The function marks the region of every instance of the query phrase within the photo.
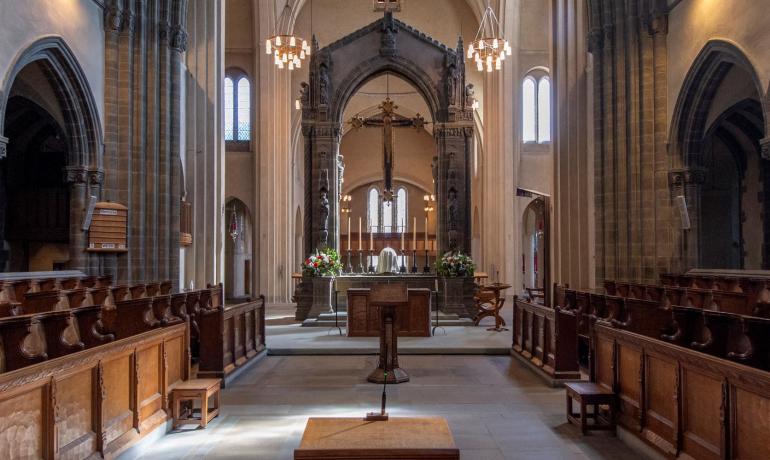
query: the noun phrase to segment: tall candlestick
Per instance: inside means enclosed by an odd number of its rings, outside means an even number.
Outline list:
[[[348,227],[347,250],[350,251],[351,249],[352,232],[351,231],[351,218],[349,215],[348,220]]]
[[[417,230],[416,223],[416,217],[417,216],[413,217],[413,251],[417,250],[416,249],[416,228]]]
[[[374,227],[373,227],[371,228],[370,229],[370,251],[373,251],[374,249],[373,239]]]
[[[359,217],[358,228],[358,250],[362,252],[362,219],[363,218]]]
[[[425,249],[427,252],[428,248],[428,217],[426,214],[425,221],[425,239],[424,237]]]

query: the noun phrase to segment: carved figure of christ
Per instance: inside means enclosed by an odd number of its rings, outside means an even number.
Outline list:
[[[366,118],[355,116],[350,122],[354,129],[358,129],[362,127],[382,127],[383,131],[383,182],[384,180],[383,192],[386,197],[392,199],[393,193],[394,143],[394,138],[393,127],[413,127],[417,129],[423,128],[426,122],[419,114],[412,118],[408,118],[395,113],[395,109],[399,107],[391,100],[387,97],[380,105],[381,112],[373,116]]]

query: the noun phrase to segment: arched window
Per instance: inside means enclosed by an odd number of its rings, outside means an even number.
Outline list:
[[[522,118],[523,120],[522,135],[523,142],[536,142],[536,117],[537,111],[535,89],[535,79],[529,76],[524,79],[522,90],[523,90],[522,99]]]
[[[407,193],[405,187],[401,187],[397,190],[396,199],[396,219],[397,231],[406,232],[407,206]]]
[[[393,201],[383,201],[383,207],[382,232],[393,232]]]
[[[379,228],[379,191],[376,187],[372,187],[368,193],[367,220],[367,231],[372,231],[373,228]]]
[[[232,145],[238,143],[249,143],[251,135],[251,97],[250,82],[246,74],[239,70],[235,69],[228,72],[224,82],[224,132],[225,140]]]
[[[538,83],[537,105],[538,117],[538,143],[546,143],[551,141],[551,105],[550,100],[551,88],[549,76],[543,76]]]
[[[549,76],[542,71],[536,71],[526,76],[522,84],[522,140],[526,143],[537,143],[542,144],[551,142],[551,84]]]

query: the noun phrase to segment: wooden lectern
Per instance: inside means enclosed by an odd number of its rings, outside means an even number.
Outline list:
[[[403,282],[389,284],[379,283],[372,286],[370,294],[370,305],[380,310],[381,319],[380,326],[380,340],[379,363],[378,368],[368,375],[367,381],[374,383],[385,383],[385,374],[387,370],[387,383],[401,383],[409,381],[408,373],[399,367],[397,344],[398,337],[397,314],[398,308],[408,305],[408,293],[407,284]]]

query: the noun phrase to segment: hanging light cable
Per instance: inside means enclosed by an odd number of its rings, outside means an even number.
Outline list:
[[[478,71],[484,71],[491,72],[494,70],[501,70],[503,60],[512,53],[509,43],[502,35],[500,31],[500,25],[492,8],[487,6],[478,30],[473,42],[469,44],[467,52],[467,58],[474,60]]]
[[[289,71],[295,68],[300,68],[303,60],[310,55],[311,50],[307,41],[293,34],[277,34],[266,39],[265,44],[265,50],[267,55],[273,55],[274,63],[280,70],[288,67]],[[311,3],[311,11],[312,9],[312,1]],[[286,8],[289,8],[287,4]]]

